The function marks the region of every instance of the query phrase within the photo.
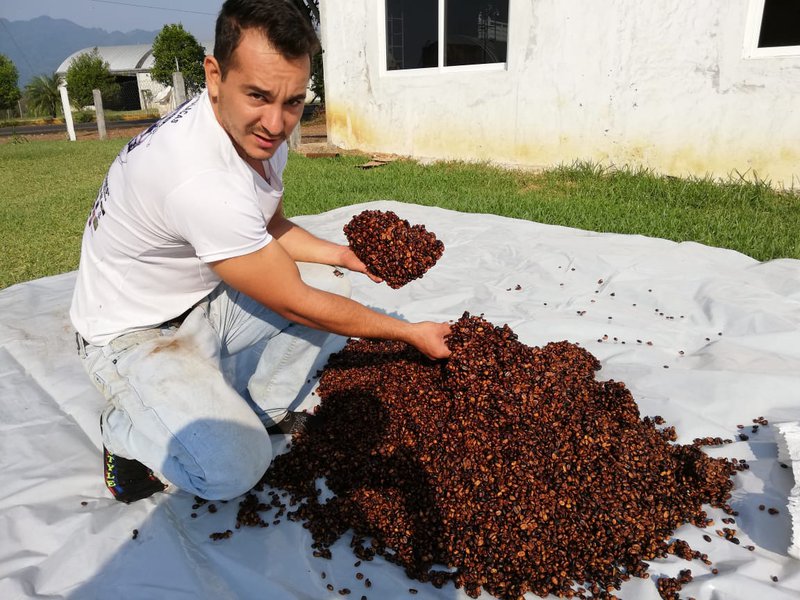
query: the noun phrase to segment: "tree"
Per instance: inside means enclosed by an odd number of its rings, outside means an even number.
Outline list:
[[[154,40],[152,50],[154,61],[154,65],[151,71],[151,77],[156,81],[167,86],[172,85],[172,73],[177,70],[182,72],[187,91],[191,94],[198,92],[204,85],[204,72],[203,63],[205,56],[205,49],[190,32],[185,31],[181,24],[168,24],[163,27]]]
[[[52,75],[39,75],[32,79],[26,86],[24,91],[24,95],[27,106],[37,115],[47,115],[53,118],[57,116],[58,108],[60,105],[60,97],[59,86],[61,82],[60,76],[54,72]]]
[[[320,99],[321,104],[324,105],[325,101],[324,80],[322,52],[313,57],[311,63],[310,89],[313,94]],[[309,22],[315,30],[319,30],[320,21],[319,0],[292,0],[296,7],[307,17]]]
[[[113,102],[118,96],[120,89],[109,69],[109,64],[101,57],[96,47],[90,52],[84,53],[75,58],[68,69],[66,75],[66,82],[71,101],[78,109],[93,104],[93,89],[99,89],[104,102]]]
[[[14,108],[21,95],[17,86],[18,74],[17,68],[11,60],[4,55],[0,54],[0,109],[5,109]]]

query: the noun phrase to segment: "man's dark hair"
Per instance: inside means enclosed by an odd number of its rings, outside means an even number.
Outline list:
[[[269,41],[272,46],[285,57],[292,59],[307,55],[312,58],[320,49],[319,40],[307,17],[289,0],[225,0],[216,22],[214,56],[218,63],[223,79],[232,66],[233,54],[239,43],[243,30],[252,28],[261,32]]]

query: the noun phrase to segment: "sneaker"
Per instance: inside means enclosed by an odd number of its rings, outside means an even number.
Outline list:
[[[300,412],[288,411],[286,416],[280,421],[268,427],[267,431],[269,435],[293,435],[297,433],[304,433],[310,429],[314,421],[314,417],[308,413]]]
[[[138,461],[120,457],[108,451],[104,445],[104,474],[106,486],[117,501],[129,503],[146,498],[165,489],[166,485],[155,476],[153,471]]]

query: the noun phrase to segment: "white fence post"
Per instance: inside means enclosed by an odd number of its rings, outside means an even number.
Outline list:
[[[69,101],[68,94],[66,86],[61,85],[59,89],[61,97],[64,116],[67,127],[68,136],[71,141],[76,141],[76,137]]]

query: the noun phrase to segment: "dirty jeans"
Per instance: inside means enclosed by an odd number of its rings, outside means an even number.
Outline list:
[[[122,335],[103,347],[85,345],[82,353],[84,368],[109,402],[102,415],[104,445],[110,452],[126,458],[135,458],[179,488],[206,499],[231,499],[251,489],[264,473],[272,460],[272,449],[265,427],[281,420],[306,381],[328,333],[292,323],[223,283],[210,295],[194,307],[178,328],[165,326]],[[311,286],[349,297],[349,280],[326,265],[298,263],[302,279]]]

